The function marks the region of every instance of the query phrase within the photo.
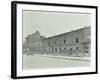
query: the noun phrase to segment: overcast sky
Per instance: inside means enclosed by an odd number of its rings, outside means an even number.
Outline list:
[[[90,22],[90,16],[92,15],[88,14],[72,13],[54,12],[38,11],[28,11],[24,10],[23,13],[23,40],[25,40],[25,37],[29,35],[29,34],[36,33],[34,32],[39,31],[41,35],[46,36],[44,37],[48,37],[56,35],[67,32],[81,28],[85,27],[86,26],[91,26],[90,24],[91,20]]]

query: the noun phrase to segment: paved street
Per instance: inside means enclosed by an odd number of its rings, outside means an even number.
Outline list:
[[[89,66],[90,65],[90,61],[85,61],[75,60],[65,59],[61,58],[60,60],[60,58],[56,58],[50,57],[39,55],[23,55],[23,69],[35,69],[48,68],[57,68],[70,67],[80,67]]]

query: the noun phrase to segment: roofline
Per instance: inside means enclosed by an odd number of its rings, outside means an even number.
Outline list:
[[[53,36],[45,38],[46,39],[48,39],[59,36],[69,33],[74,32],[80,30],[87,28],[90,28],[90,26],[86,27],[85,27],[75,30],[63,33]]]

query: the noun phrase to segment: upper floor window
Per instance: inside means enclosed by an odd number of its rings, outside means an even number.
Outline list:
[[[66,40],[64,40],[64,44],[66,44]]]
[[[50,46],[50,42],[49,41],[48,46]]]
[[[76,43],[80,42],[79,41],[79,38],[76,38]]]
[[[57,44],[55,40],[55,46]]]

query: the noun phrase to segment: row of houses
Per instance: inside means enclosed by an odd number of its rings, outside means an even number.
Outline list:
[[[32,55],[36,54],[53,55],[73,56],[90,56],[90,48],[91,42],[90,38],[91,40],[90,31],[90,27],[85,27],[77,30],[75,30],[68,32],[53,36],[47,38],[43,36],[40,36],[42,35],[38,32],[40,31],[36,31],[36,32],[32,34],[27,36],[23,45],[23,54]]]

